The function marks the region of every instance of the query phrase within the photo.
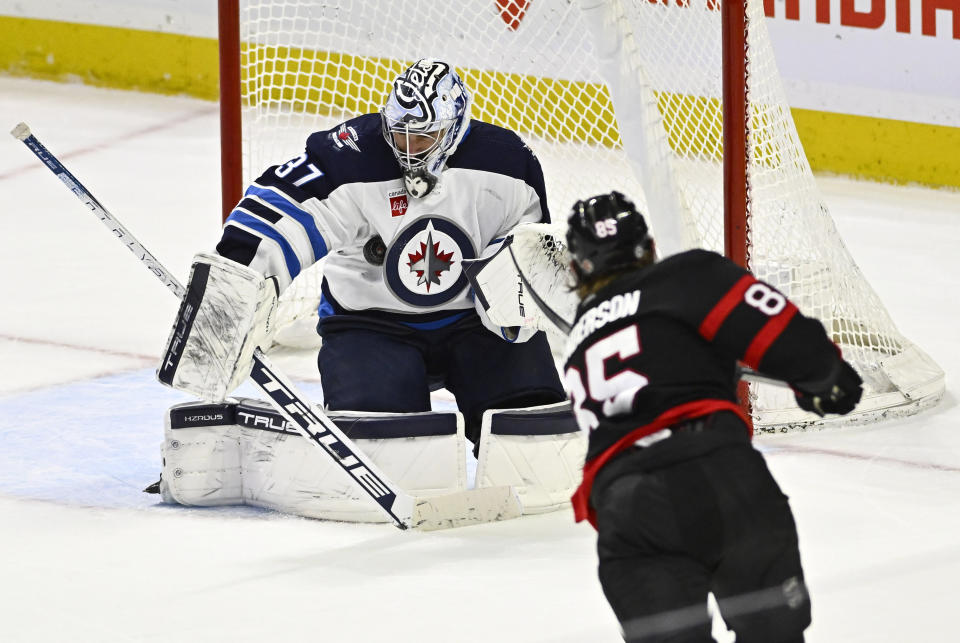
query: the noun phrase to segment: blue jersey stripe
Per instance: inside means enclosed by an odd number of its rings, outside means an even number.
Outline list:
[[[406,326],[419,330],[431,330],[447,326],[463,318],[471,311],[468,310],[461,313],[452,315],[452,316],[428,322],[411,322],[401,321],[400,323]]]
[[[245,212],[234,210],[229,216],[225,224],[235,223],[256,231],[264,236],[277,242],[282,251],[291,279],[296,277],[301,272],[301,264],[294,250],[286,238],[271,225]]]
[[[318,308],[318,312],[321,318],[332,316],[354,316],[358,324],[363,324],[363,320],[373,320],[377,324],[384,322],[400,324],[418,330],[431,330],[441,328],[450,325],[474,312],[472,308],[458,311],[441,310],[423,314],[400,313],[378,310],[349,311],[343,308],[330,293],[328,281],[324,277],[321,283],[321,302]],[[410,321],[413,319],[421,319],[424,321]]]
[[[314,259],[318,260],[327,254],[328,250],[312,216],[283,197],[273,190],[252,185],[246,190],[245,195],[255,195],[275,208],[299,222],[305,229],[314,253]]]
[[[337,314],[333,306],[326,296],[322,295],[319,303],[317,312],[319,317],[321,318]]]
[[[272,224],[277,224],[285,215],[253,198],[243,198],[236,208],[245,210]]]

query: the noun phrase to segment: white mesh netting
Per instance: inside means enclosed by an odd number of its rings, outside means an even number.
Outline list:
[[[307,134],[353,116],[379,110],[394,77],[417,58],[435,56],[453,63],[474,95],[473,117],[517,129],[543,164],[549,202],[555,220],[561,220],[574,200],[617,188],[649,212],[661,249],[676,251],[693,245],[723,251],[722,96],[721,18],[717,0],[554,0],[463,0],[454,4],[422,0],[240,0],[245,179],[253,179],[263,168],[300,154]],[[787,106],[764,23],[763,0],[747,0],[748,50],[750,216],[750,268],[790,296],[805,313],[819,318],[867,381],[867,393],[856,414],[840,421],[853,422],[913,412],[940,399],[944,375],[937,365],[900,334],[844,247],[820,195]],[[284,295],[280,315],[288,324],[280,339],[295,346],[313,344],[321,264],[301,275]],[[753,384],[752,401],[757,429],[774,430],[822,423],[797,409],[790,390]]]

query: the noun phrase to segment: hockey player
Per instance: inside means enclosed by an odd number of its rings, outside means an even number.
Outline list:
[[[453,394],[465,419],[467,437],[477,444],[482,414],[486,409],[526,407],[563,401],[565,396],[544,332],[495,326],[475,304],[462,263],[492,252],[517,223],[550,221],[542,172],[538,160],[515,132],[470,118],[471,97],[457,73],[446,62],[423,58],[397,77],[380,113],[365,114],[309,136],[303,153],[287,162],[269,167],[251,184],[227,220],[215,254],[201,257],[189,284],[196,299],[212,301],[218,340],[194,352],[188,342],[181,361],[161,370],[159,379],[208,400],[220,400],[241,383],[250,371],[249,356],[255,344],[267,345],[276,296],[305,268],[325,257],[318,330],[323,340],[318,359],[325,404],[329,410],[409,412],[430,411],[430,388],[443,385]],[[225,292],[210,292],[216,282],[205,273],[230,274]]]
[[[644,218],[624,196],[615,192],[576,202],[569,218],[568,243],[581,301],[567,349],[565,381],[580,426],[590,434],[582,484],[573,497],[576,520],[588,519],[598,530],[599,577],[606,596],[622,626],[626,641],[712,641],[706,598],[711,590],[739,643],[800,642],[811,619],[799,554],[797,532],[788,502],[768,470],[761,454],[751,446],[747,420],[737,403],[737,361],[793,386],[799,406],[818,415],[850,413],[861,397],[861,378],[841,356],[819,322],[803,315],[783,294],[718,254],[703,250],[687,251],[657,262]]]

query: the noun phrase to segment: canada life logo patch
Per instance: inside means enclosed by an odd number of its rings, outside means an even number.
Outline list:
[[[453,222],[439,217],[428,216],[419,218],[401,231],[388,249],[384,264],[384,277],[391,292],[402,301],[412,306],[431,307],[445,304],[460,295],[469,284],[462,269],[463,259],[476,259],[476,252],[468,235]]]
[[[388,194],[391,217],[396,217],[403,216],[406,212],[408,204],[407,195],[404,189],[389,191]]]

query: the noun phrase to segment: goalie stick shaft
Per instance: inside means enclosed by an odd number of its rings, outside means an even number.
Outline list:
[[[405,529],[413,525],[414,499],[388,480],[379,470],[327,416],[315,410],[286,378],[280,375],[258,347],[254,352],[251,378],[270,400],[274,406],[301,434],[323,450],[345,471],[353,478],[399,528]],[[30,131],[26,124],[20,123],[10,133],[27,146],[115,235],[136,257],[180,299],[187,289],[114,217],[99,202]]]
[[[25,123],[19,123],[10,133],[26,145],[50,171],[54,173],[79,200],[84,203],[117,238],[123,244],[156,276],[179,298],[183,296],[185,289],[174,276],[170,274],[160,262],[140,244],[126,228],[105,209],[102,205],[56,157],[48,151],[45,147],[31,132]]]

